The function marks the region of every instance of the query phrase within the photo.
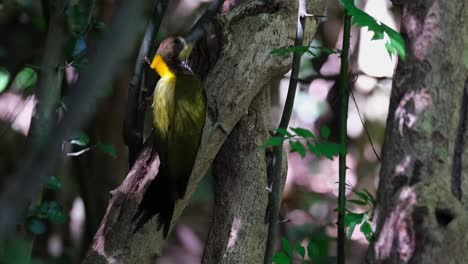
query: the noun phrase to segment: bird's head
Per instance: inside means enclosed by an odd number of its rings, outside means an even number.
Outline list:
[[[162,78],[169,73],[167,71],[174,74],[182,70],[182,63],[190,56],[192,49],[192,44],[188,42],[183,38],[179,36],[174,37],[169,37],[164,40],[160,45],[154,58],[151,64],[151,68],[155,69]]]

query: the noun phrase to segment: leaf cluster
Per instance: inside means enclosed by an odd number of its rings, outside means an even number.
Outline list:
[[[66,220],[66,215],[64,211],[62,206],[56,201],[51,201],[47,202],[43,202],[39,204],[32,207],[29,212],[27,220],[27,227],[29,231],[36,235],[44,234],[47,229],[46,223],[49,222],[53,224],[63,224]]]
[[[326,126],[322,126],[320,129],[320,139],[308,129],[298,127],[294,128],[290,128],[290,132],[289,130],[278,128],[275,135],[267,139],[263,146],[268,147],[281,146],[285,140],[288,140],[290,146],[291,152],[297,152],[303,158],[306,156],[307,150],[318,157],[324,156],[325,157],[332,160],[334,156],[346,153],[346,147],[340,144],[328,141],[330,134],[330,129]]]
[[[348,229],[348,234],[347,232],[348,239],[351,238],[356,226],[360,224],[360,230],[364,235],[369,242],[373,236],[372,225],[372,219],[373,215],[376,205],[376,201],[370,192],[366,189],[359,191],[355,189],[351,189],[354,194],[359,198],[357,199],[348,199],[347,202],[355,204],[361,206],[365,206],[369,208],[368,210],[362,213],[354,213],[347,209],[344,220],[344,224]]]
[[[340,0],[347,14],[352,17],[352,23],[361,28],[363,27],[367,27],[369,31],[374,33],[372,40],[376,40],[385,39],[385,47],[390,57],[395,54],[399,55],[404,61],[406,55],[405,50],[405,44],[403,39],[401,35],[397,32],[385,24],[378,21],[374,18],[365,12],[356,7],[353,0]]]

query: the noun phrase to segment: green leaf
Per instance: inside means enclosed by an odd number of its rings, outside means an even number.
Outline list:
[[[353,190],[353,194],[354,193],[358,196],[363,200],[369,203],[370,201],[370,200],[366,193],[355,190]]]
[[[62,207],[58,202],[54,201],[48,203],[47,214],[47,219],[48,219],[54,224],[61,224],[65,222],[66,221],[66,217]]]
[[[7,87],[7,85],[10,78],[10,75],[8,71],[0,67],[0,95]]]
[[[117,157],[115,149],[113,145],[109,143],[103,143],[101,142],[97,144],[100,150],[114,158],[116,158]]]
[[[60,190],[62,186],[62,184],[60,180],[56,177],[55,176],[51,176],[47,178],[46,183],[46,188],[54,190]]]
[[[264,144],[262,146],[263,148],[272,146],[270,147],[280,146],[282,145],[284,140],[285,140],[284,137],[273,136],[273,137],[268,138]]]
[[[280,251],[273,256],[272,261],[273,263],[282,264],[290,264],[291,262],[290,257],[285,254],[284,252]]]
[[[305,247],[303,247],[300,243],[296,242],[295,246],[295,250],[302,258],[303,260],[305,256]]]
[[[371,204],[375,209],[376,205],[376,201],[372,194],[366,189],[364,188],[363,190],[367,195],[369,198],[369,200]]]
[[[295,127],[297,128],[291,128],[291,130],[297,134],[297,135],[301,137],[306,138],[316,139],[315,135],[309,130],[299,127]]]
[[[40,220],[35,218],[32,218],[28,220],[27,225],[28,230],[32,233],[36,235],[40,235],[45,233],[47,229],[47,228],[44,222]]]
[[[70,140],[70,144],[78,145],[79,146],[83,147],[89,144],[90,140],[89,138],[84,132],[80,131]]]
[[[348,227],[348,239],[350,239],[354,231],[356,225],[361,223],[363,221],[364,215],[367,213],[361,213],[359,214],[355,213],[349,212],[345,214],[344,223],[345,227]]]
[[[322,155],[326,157],[331,160],[333,160],[333,157],[338,155],[341,154],[346,154],[346,150],[344,146],[343,145],[331,142],[328,142],[322,143],[319,142],[314,145],[310,144],[308,144],[309,151],[313,152],[318,158]]]
[[[291,152],[298,152],[300,154],[301,158],[304,158],[306,155],[306,150],[304,146],[301,141],[296,141],[290,140],[289,143],[291,148]]]
[[[294,136],[293,135],[285,129],[283,128],[277,128],[275,131],[279,134],[283,136],[290,137]]]
[[[271,51],[271,54],[277,56],[284,56],[289,54],[290,53],[301,53],[299,54],[307,53],[312,55],[315,56],[315,54],[306,46],[291,46],[287,47],[283,47],[277,48]]]
[[[83,147],[89,144],[89,137],[83,132],[81,131],[77,133],[76,134],[70,141],[70,144],[76,145],[82,147]]]
[[[69,24],[71,29],[73,33],[78,34],[78,35],[83,33],[86,29],[88,24],[88,11],[84,7],[77,4],[72,4],[72,5],[68,7],[66,11]]]
[[[287,255],[291,257],[293,256],[291,247],[288,240],[286,238],[282,237],[281,236],[280,240],[282,247],[282,248],[286,253]]]
[[[348,15],[353,16],[353,24],[355,24],[359,27],[368,27],[368,30],[374,33],[372,40],[385,39],[385,35],[389,37],[387,41],[386,39],[385,46],[390,56],[394,54],[398,54],[403,61],[406,55],[405,50],[405,44],[403,39],[399,33],[394,30],[383,23],[377,21],[371,16],[359,9],[354,5],[354,1],[350,0],[340,0],[344,7]]]
[[[328,55],[335,54],[340,54],[341,52],[341,50],[339,49],[332,49],[327,47],[319,46],[311,46],[310,48],[314,49],[318,49],[320,52]]]
[[[307,253],[309,257],[309,258],[313,259],[313,258],[318,256],[320,255],[320,251],[318,245],[312,240],[310,240],[307,247]]]
[[[371,224],[367,218],[366,216],[366,218],[361,225],[360,230],[364,235],[366,238],[366,240],[370,242],[371,239],[373,235],[372,227]]]
[[[327,126],[322,126],[320,129],[320,135],[323,139],[327,140],[329,138],[330,134],[330,128]]]
[[[29,67],[24,67],[16,76],[14,80],[14,84],[15,90],[19,91],[23,91],[34,86],[38,80],[38,76],[37,72],[33,69]]]
[[[367,202],[359,200],[355,200],[351,199],[352,200],[347,200],[347,202],[348,202],[359,205],[364,206],[368,204]]]

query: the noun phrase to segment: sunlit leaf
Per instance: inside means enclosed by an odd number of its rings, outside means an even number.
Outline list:
[[[359,9],[354,5],[354,1],[350,0],[339,0],[343,5],[345,9],[347,14],[353,17],[352,23],[360,27],[367,27],[369,31],[374,33],[372,40],[376,40],[383,39],[386,41],[385,46],[390,56],[394,54],[398,54],[403,61],[406,56],[405,48],[405,44],[403,39],[400,34],[391,28],[384,24],[376,20],[371,16]],[[387,35],[388,39],[384,39]]]

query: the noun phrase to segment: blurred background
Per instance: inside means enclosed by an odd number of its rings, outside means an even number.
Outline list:
[[[127,149],[123,142],[122,131],[128,87],[139,46],[139,42],[134,48],[133,55],[123,62],[116,78],[103,87],[97,110],[91,122],[62,148],[67,155],[62,166],[44,182],[42,201],[34,203],[30,208],[23,235],[8,243],[0,254],[0,263],[21,263],[12,261],[20,259],[32,234],[36,234],[33,250],[34,263],[78,263],[97,229],[107,206],[110,191],[120,184],[127,172]],[[42,1],[30,0],[2,0],[0,4],[0,188],[21,164],[27,145],[27,135],[35,102],[34,94],[46,33],[46,10],[42,10]],[[365,188],[375,195],[380,165],[371,145],[371,141],[379,155],[382,146],[393,72],[397,60],[391,59],[381,41],[371,41],[372,35],[366,30],[353,28],[351,43],[354,101],[350,98],[348,122],[348,160],[347,183],[358,189]],[[335,254],[337,182],[338,178],[338,159],[315,158],[310,152],[305,158],[288,151],[288,175],[283,197],[280,234],[292,242],[298,242],[306,246],[312,241],[318,257],[316,263],[327,263],[327,257]],[[319,47],[341,49],[342,9],[338,0],[329,0],[323,20],[310,46],[315,55],[305,54],[302,59],[300,78],[291,127],[303,127],[317,133],[321,126],[328,125],[332,130],[332,138],[337,125],[335,106],[326,96],[336,84],[339,72],[339,58],[337,54],[327,55]],[[87,64],[86,54],[95,44],[104,31],[120,1],[115,0],[87,1],[70,0],[66,15],[72,33],[67,45],[63,94],[80,77],[80,72]],[[171,236],[159,263],[199,263],[208,232],[213,200],[210,174],[202,182]],[[159,41],[168,35],[187,32],[210,1],[188,0],[171,1],[157,37]],[[358,7],[398,31],[399,12],[392,7],[390,0],[358,1]],[[286,95],[289,78],[287,74],[271,83],[272,128],[278,123]],[[347,245],[348,263],[362,263],[368,243],[357,227]],[[367,208],[351,205],[352,212],[363,212]],[[58,116],[66,110],[66,105],[61,105],[57,111]],[[146,24],[142,23],[139,30],[143,32]]]

